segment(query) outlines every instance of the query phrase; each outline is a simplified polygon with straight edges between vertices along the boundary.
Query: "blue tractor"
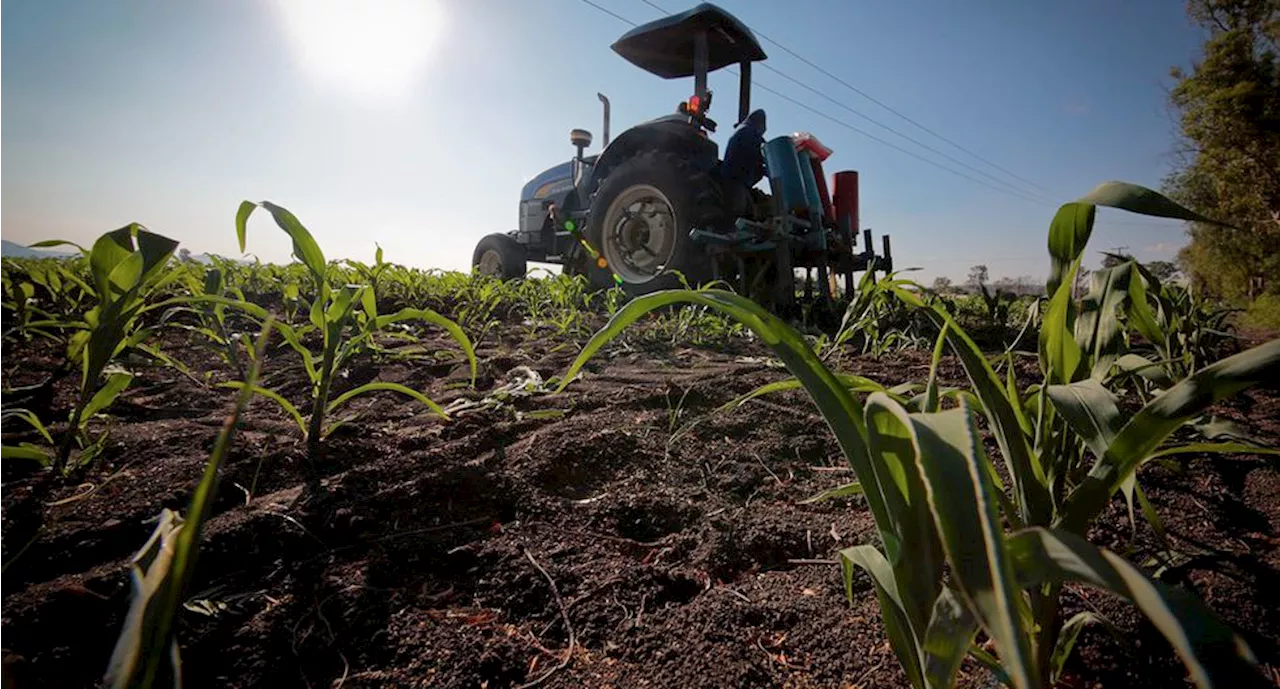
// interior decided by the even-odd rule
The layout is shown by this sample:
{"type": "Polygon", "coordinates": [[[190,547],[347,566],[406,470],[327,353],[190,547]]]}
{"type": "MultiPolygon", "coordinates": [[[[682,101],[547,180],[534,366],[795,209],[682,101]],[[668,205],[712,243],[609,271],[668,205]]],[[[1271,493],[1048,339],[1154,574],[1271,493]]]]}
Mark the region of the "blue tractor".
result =
{"type": "Polygon", "coordinates": [[[618,39],[611,48],[631,63],[664,79],[694,77],[694,94],[672,113],[635,126],[609,140],[609,99],[599,94],[604,110],[603,148],[597,155],[585,155],[593,136],[582,129],[571,130],[570,141],[578,153],[569,161],[545,171],[526,184],[521,193],[518,231],[484,236],[473,253],[473,266],[481,273],[508,279],[524,277],[528,260],[562,265],[567,273],[587,276],[596,288],[620,286],[633,295],[720,280],[782,312],[796,303],[798,275],[806,298],[839,299],[840,283],[848,297],[856,286],[854,271],[893,270],[888,236],[878,257],[871,247],[871,230],[864,231],[865,250],[858,252],[858,173],[837,172],[830,192],[821,164],[832,152],[807,132],[764,139],[764,112],[750,109],[751,66],[767,56],[748,27],[720,7],[706,3],[635,28],[618,39]],[[713,96],[706,83],[710,72],[733,65],[740,74],[737,132],[727,145],[724,160],[710,136],[718,124],[708,116],[713,96]],[[768,177],[769,194],[755,187],[763,175],[768,177]]]}

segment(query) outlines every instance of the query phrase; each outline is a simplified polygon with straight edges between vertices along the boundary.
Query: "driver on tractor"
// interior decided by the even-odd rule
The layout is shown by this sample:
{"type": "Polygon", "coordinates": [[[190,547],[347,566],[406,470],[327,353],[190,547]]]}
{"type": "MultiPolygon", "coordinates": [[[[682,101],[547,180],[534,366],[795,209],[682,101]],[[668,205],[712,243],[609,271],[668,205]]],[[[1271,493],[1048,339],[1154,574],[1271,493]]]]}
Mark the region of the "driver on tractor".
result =
{"type": "Polygon", "coordinates": [[[739,127],[726,146],[721,168],[725,202],[732,215],[738,216],[749,215],[753,205],[752,189],[766,174],[763,150],[766,127],[766,113],[758,108],[749,114],[739,127]]]}

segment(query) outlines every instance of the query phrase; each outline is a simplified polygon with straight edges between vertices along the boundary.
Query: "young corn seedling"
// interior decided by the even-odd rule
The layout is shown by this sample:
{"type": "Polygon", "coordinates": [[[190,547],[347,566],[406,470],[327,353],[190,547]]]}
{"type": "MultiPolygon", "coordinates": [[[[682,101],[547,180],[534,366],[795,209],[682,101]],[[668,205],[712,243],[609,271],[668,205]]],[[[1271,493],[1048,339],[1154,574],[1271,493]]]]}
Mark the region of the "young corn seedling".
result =
{"type": "Polygon", "coordinates": [[[1070,285],[1091,228],[1095,203],[1155,214],[1190,213],[1147,190],[1127,185],[1104,185],[1079,203],[1065,205],[1049,234],[1056,270],[1040,339],[1046,383],[1023,392],[1011,374],[1002,381],[980,349],[941,306],[929,307],[905,281],[890,287],[901,300],[930,316],[969,374],[972,395],[957,395],[958,406],[943,412],[934,372],[915,413],[888,394],[873,392],[863,405],[793,329],[746,298],[717,290],[660,292],[632,301],[590,340],[562,380],[561,391],[600,348],[644,314],[674,303],[691,303],[716,309],[742,322],[770,345],[818,406],[855,473],[878,528],[882,548],[858,546],[841,551],[847,583],[859,568],[872,577],[892,648],[914,687],[950,687],[962,659],[970,654],[1004,682],[1017,688],[1049,686],[1059,675],[1086,617],[1060,620],[1058,595],[1070,581],[1096,587],[1134,603],[1173,646],[1198,686],[1265,683],[1250,648],[1205,605],[1183,591],[1152,580],[1119,556],[1083,540],[1087,527],[1148,459],[1184,452],[1235,451],[1229,444],[1161,447],[1171,433],[1213,403],[1280,373],[1280,341],[1271,342],[1204,368],[1125,420],[1098,381],[1087,376],[1093,365],[1076,342],[1072,304],[1059,285],[1070,285]],[[975,416],[981,412],[996,440],[1009,477],[1008,495],[981,443],[975,416]],[[973,644],[979,630],[984,630],[995,648],[994,656],[973,644]],[[1083,460],[1086,449],[1095,456],[1091,466],[1083,460]],[[1001,515],[1014,531],[1004,533],[1001,515]]]}
{"type": "Polygon", "coordinates": [[[174,306],[162,316],[162,321],[174,327],[198,334],[213,347],[223,361],[233,368],[239,378],[244,379],[247,373],[245,358],[254,356],[251,334],[242,330],[243,326],[260,329],[262,320],[268,315],[264,309],[248,302],[240,289],[227,287],[225,271],[222,267],[211,267],[206,270],[202,280],[192,277],[189,289],[192,294],[201,297],[215,297],[220,301],[198,301],[191,305],[174,306]],[[228,315],[228,309],[234,307],[244,321],[238,324],[228,315]],[[193,317],[194,323],[178,322],[177,317],[184,314],[193,317]]]}
{"type": "Polygon", "coordinates": [[[292,238],[294,255],[307,267],[316,297],[311,302],[308,322],[297,327],[277,322],[276,327],[288,345],[300,355],[311,384],[310,409],[307,416],[295,405],[274,391],[242,381],[225,384],[230,387],[245,388],[276,403],[294,419],[307,442],[309,458],[316,459],[321,440],[344,422],[327,423],[330,416],[355,397],[378,391],[393,392],[407,396],[423,404],[442,417],[448,416],[436,403],[421,393],[401,384],[389,382],[370,382],[331,397],[333,384],[354,356],[367,350],[376,335],[393,323],[419,321],[441,327],[457,342],[467,359],[473,386],[478,369],[472,342],[455,322],[429,309],[406,308],[392,314],[378,315],[375,292],[367,285],[346,285],[332,290],[329,284],[329,266],[311,234],[290,211],[269,202],[256,203],[245,201],[237,212],[236,229],[242,252],[245,245],[247,219],[259,206],[269,211],[277,226],[292,238]],[[321,336],[321,350],[317,356],[304,342],[304,337],[313,332],[321,336]]]}
{"type": "Polygon", "coordinates": [[[175,632],[177,617],[182,608],[188,586],[193,576],[203,526],[211,514],[216,494],[221,466],[228,455],[239,420],[249,402],[260,371],[262,355],[270,330],[269,317],[255,348],[256,353],[245,378],[246,386],[237,394],[231,411],[217,437],[211,454],[184,516],[167,508],[161,512],[158,525],[144,546],[132,559],[133,598],[104,677],[104,684],[114,689],[148,689],[154,686],[182,686],[180,655],[175,632]]]}
{"type": "MultiPolygon", "coordinates": [[[[88,452],[79,459],[81,463],[92,460],[93,450],[101,447],[103,438],[95,442],[87,442],[86,425],[95,414],[106,409],[132,381],[133,375],[123,370],[109,370],[109,366],[126,350],[138,349],[157,358],[168,359],[145,342],[152,332],[141,325],[140,316],[151,308],[148,304],[149,296],[177,274],[162,272],[177,246],[176,241],[148,231],[136,223],[100,236],[90,251],[80,249],[88,261],[92,281],[83,287],[92,293],[95,303],[79,320],[58,324],[73,331],[68,341],[68,360],[81,367],[81,381],[66,430],[54,451],[49,452],[32,445],[3,448],[4,455],[49,463],[58,473],[66,470],[73,448],[78,445],[88,452]]],[[[28,420],[45,439],[52,436],[32,414],[28,420]]],[[[35,246],[53,246],[71,243],[58,240],[39,243],[35,246]]]]}

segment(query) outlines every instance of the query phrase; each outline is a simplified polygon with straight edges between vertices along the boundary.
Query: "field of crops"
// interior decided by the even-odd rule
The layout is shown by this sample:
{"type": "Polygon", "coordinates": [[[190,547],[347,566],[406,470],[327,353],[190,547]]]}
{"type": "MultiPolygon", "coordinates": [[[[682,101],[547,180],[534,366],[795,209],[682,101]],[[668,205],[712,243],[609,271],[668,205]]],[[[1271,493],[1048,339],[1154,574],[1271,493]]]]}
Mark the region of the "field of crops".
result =
{"type": "MultiPolygon", "coordinates": [[[[1098,204],[1178,218],[1190,213],[1141,188],[1107,185],[1057,213],[1049,230],[1049,292],[1000,311],[931,294],[900,274],[864,281],[836,331],[784,323],[728,291],[669,292],[638,299],[588,289],[584,279],[550,275],[507,283],[458,273],[406,269],[378,254],[372,264],[329,261],[295,216],[266,203],[252,230],[289,232],[297,261],[289,265],[178,261],[176,243],[135,225],[106,235],[74,258],[4,260],[3,640],[5,687],[171,686],[178,657],[185,687],[593,687],[682,686],[893,687],[1273,685],[1280,663],[1280,401],[1280,340],[1231,334],[1228,314],[1128,262],[1096,273],[1083,299],[1072,290],[1098,204]]],[[[243,204],[234,226],[251,251],[247,222],[260,206],[243,204]]]]}

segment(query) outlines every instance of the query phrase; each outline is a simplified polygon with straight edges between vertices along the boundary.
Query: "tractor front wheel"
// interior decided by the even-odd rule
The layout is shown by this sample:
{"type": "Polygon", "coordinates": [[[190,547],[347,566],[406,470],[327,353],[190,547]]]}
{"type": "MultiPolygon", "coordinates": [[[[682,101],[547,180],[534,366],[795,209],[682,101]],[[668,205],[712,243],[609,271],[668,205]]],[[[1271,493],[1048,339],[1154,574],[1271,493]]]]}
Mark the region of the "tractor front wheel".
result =
{"type": "Polygon", "coordinates": [[[495,233],[486,236],[479,241],[473,254],[473,268],[481,274],[505,280],[524,277],[527,270],[527,261],[524,247],[508,234],[495,233]]]}
{"type": "Polygon", "coordinates": [[[607,263],[607,268],[597,259],[590,268],[592,281],[599,287],[613,286],[616,274],[628,293],[635,295],[682,287],[678,272],[694,287],[710,278],[709,260],[704,251],[688,235],[707,213],[707,199],[712,198],[709,175],[688,168],[673,154],[651,151],[638,155],[615,168],[602,183],[592,202],[586,230],[587,239],[607,263]]]}

